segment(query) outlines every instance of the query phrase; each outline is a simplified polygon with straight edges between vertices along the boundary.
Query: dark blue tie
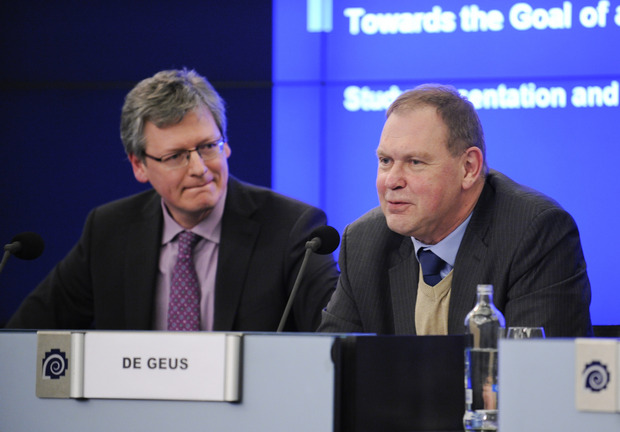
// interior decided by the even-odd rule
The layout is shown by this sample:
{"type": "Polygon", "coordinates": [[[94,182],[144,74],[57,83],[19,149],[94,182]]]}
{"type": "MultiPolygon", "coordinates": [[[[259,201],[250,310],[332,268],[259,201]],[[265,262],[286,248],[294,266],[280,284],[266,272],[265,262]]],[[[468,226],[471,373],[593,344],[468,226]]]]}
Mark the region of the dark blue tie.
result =
{"type": "Polygon", "coordinates": [[[445,262],[431,251],[427,250],[420,249],[418,253],[418,258],[420,263],[422,267],[423,278],[426,284],[433,286],[440,282],[442,278],[440,274],[441,269],[445,266],[445,262]]]}

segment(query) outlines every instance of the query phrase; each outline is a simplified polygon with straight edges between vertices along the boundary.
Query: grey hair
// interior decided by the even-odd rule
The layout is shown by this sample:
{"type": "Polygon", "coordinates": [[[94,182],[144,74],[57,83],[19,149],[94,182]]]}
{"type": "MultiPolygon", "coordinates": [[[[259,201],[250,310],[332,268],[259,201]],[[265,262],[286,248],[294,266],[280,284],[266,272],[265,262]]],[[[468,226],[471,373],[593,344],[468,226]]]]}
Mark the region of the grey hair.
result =
{"type": "Polygon", "coordinates": [[[449,133],[447,146],[452,155],[457,156],[471,146],[479,148],[483,156],[483,173],[486,174],[488,170],[486,159],[486,147],[483,129],[477,113],[472,103],[460,94],[457,89],[450,85],[432,84],[423,84],[413,89],[406,91],[397,98],[388,109],[386,114],[388,118],[392,113],[415,109],[421,107],[428,106],[435,107],[448,129],[449,133]]]}
{"type": "Polygon", "coordinates": [[[143,159],[146,149],[146,144],[144,136],[144,127],[147,122],[151,122],[161,128],[180,123],[187,113],[204,107],[210,111],[221,134],[226,141],[226,122],[225,105],[223,100],[209,82],[195,71],[185,69],[179,70],[165,70],[139,82],[127,95],[122,109],[120,131],[125,151],[128,155],[135,155],[143,159]]]}

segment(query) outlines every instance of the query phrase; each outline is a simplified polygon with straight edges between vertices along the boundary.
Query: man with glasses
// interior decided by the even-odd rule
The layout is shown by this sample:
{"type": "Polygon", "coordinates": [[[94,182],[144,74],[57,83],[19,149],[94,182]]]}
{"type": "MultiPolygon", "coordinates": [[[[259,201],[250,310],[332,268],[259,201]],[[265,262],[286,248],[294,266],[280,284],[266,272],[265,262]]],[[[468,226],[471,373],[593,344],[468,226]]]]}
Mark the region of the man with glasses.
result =
{"type": "MultiPolygon", "coordinates": [[[[66,328],[250,331],[273,331],[277,329],[305,253],[304,246],[314,228],[326,224],[326,216],[321,210],[266,189],[244,183],[229,175],[228,162],[231,152],[226,136],[226,119],[223,101],[210,84],[193,70],[172,70],[160,72],[142,81],[127,95],[121,117],[121,137],[136,179],[152,186],[151,190],[101,206],[90,213],[80,241],[24,302],[6,326],[13,328],[66,328]]],[[[320,321],[320,314],[336,285],[338,271],[331,255],[312,254],[284,331],[315,331],[320,321]]]]}

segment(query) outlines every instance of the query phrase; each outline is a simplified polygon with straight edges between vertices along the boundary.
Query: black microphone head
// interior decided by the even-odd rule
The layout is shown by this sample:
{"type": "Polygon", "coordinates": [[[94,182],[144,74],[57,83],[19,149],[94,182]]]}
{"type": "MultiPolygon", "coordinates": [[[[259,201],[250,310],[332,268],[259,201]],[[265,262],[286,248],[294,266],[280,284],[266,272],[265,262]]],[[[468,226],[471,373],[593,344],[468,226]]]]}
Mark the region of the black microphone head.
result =
{"type": "Polygon", "coordinates": [[[318,238],[320,239],[320,243],[314,252],[320,254],[329,254],[335,251],[338,246],[340,242],[340,236],[337,230],[330,226],[325,225],[317,228],[311,233],[310,237],[311,239],[318,238]]]}
{"type": "Polygon", "coordinates": [[[31,260],[39,257],[44,252],[44,242],[39,234],[32,232],[24,232],[16,235],[10,242],[19,242],[20,246],[17,250],[13,252],[13,255],[20,259],[31,260]]]}

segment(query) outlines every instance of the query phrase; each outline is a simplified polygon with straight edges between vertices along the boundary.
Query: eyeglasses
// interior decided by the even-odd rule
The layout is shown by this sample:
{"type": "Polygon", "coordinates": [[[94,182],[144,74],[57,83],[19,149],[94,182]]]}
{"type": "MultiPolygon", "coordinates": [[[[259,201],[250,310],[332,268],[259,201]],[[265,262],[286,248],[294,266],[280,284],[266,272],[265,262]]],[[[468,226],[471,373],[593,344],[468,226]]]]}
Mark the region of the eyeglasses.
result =
{"type": "Polygon", "coordinates": [[[201,158],[205,161],[217,158],[222,152],[225,141],[221,137],[217,142],[201,144],[190,150],[183,150],[168,154],[165,155],[159,158],[148,154],[144,151],[144,156],[161,163],[164,167],[166,169],[170,170],[183,167],[188,165],[192,152],[196,151],[201,158]]]}

